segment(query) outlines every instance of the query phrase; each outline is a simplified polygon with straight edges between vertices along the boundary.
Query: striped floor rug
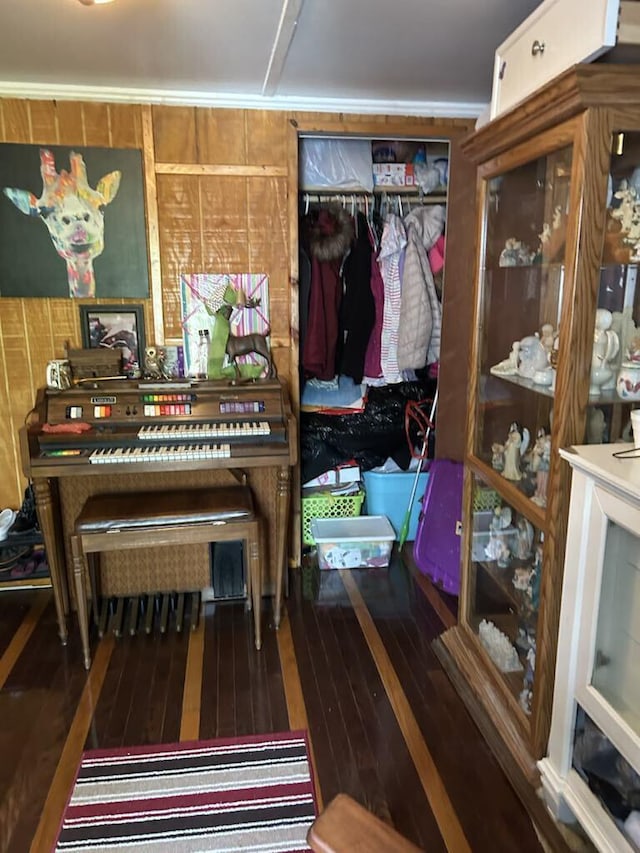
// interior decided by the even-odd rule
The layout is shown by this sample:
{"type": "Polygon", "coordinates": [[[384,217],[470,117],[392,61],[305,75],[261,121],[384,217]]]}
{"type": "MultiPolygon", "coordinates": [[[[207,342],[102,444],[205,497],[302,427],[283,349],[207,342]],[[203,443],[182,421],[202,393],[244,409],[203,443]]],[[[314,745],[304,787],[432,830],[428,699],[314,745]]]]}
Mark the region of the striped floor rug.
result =
{"type": "Polygon", "coordinates": [[[265,853],[308,850],[305,839],[316,812],[314,792],[306,734],[301,731],[249,737],[132,748],[113,751],[99,750],[84,753],[72,792],[64,814],[56,847],[56,851],[172,851],[176,853],[202,851],[258,851],[265,853]]]}

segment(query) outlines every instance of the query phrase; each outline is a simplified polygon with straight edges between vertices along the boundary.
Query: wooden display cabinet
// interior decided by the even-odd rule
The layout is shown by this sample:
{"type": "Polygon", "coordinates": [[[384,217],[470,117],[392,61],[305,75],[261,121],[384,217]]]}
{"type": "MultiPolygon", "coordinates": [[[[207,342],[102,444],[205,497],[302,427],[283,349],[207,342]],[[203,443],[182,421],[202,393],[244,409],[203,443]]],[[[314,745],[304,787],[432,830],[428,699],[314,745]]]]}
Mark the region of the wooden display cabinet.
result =
{"type": "Polygon", "coordinates": [[[437,653],[526,805],[535,804],[539,778],[536,760],[544,756],[549,738],[571,472],[557,450],[575,444],[616,441],[628,437],[632,390],[615,387],[624,359],[640,357],[640,339],[634,340],[640,321],[640,282],[635,286],[640,256],[640,70],[634,66],[577,65],[516,108],[484,126],[462,143],[463,152],[476,164],[478,212],[473,335],[470,347],[470,386],[463,509],[463,557],[459,623],[435,642],[437,653]]]}

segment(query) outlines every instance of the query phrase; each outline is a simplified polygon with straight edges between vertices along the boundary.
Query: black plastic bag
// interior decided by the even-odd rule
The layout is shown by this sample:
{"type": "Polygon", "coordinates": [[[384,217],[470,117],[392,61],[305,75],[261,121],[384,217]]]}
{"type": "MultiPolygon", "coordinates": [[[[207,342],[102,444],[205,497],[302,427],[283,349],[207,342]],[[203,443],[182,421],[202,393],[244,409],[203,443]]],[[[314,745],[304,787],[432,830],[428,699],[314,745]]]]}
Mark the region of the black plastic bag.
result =
{"type": "MultiPolygon", "coordinates": [[[[340,415],[301,412],[300,429],[302,483],[354,458],[363,472],[382,465],[390,456],[402,470],[408,469],[411,459],[411,452],[405,430],[405,414],[407,401],[425,401],[425,413],[428,417],[436,387],[436,380],[427,378],[409,382],[369,389],[365,411],[340,415]]],[[[411,441],[414,446],[421,447],[423,439],[418,433],[418,429],[413,425],[410,430],[411,441]]],[[[433,458],[431,451],[428,457],[433,458]]]]}

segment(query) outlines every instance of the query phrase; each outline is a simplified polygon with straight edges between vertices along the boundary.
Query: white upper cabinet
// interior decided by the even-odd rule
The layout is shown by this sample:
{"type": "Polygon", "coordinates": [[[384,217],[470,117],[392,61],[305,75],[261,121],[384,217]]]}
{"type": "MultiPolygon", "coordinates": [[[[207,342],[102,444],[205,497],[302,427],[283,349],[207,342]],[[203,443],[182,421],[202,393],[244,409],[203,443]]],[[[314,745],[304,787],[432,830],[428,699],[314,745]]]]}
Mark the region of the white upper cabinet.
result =
{"type": "Polygon", "coordinates": [[[545,0],[497,49],[495,55],[491,110],[492,119],[511,108],[574,64],[590,61],[620,43],[630,44],[640,42],[640,4],[632,0],[589,0],[588,5],[581,0],[545,0]]]}

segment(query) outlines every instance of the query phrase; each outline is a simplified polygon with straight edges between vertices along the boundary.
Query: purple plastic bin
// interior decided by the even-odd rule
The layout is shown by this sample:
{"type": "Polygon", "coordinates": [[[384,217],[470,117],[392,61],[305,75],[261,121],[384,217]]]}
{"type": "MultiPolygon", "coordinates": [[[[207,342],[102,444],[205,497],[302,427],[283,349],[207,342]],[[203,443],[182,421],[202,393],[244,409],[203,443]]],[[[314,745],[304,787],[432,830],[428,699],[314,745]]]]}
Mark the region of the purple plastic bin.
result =
{"type": "Polygon", "coordinates": [[[457,596],[460,588],[460,543],[459,524],[461,520],[463,473],[463,464],[445,459],[438,459],[431,462],[430,475],[425,492],[413,552],[416,565],[421,573],[427,575],[438,586],[447,592],[457,596]]]}

